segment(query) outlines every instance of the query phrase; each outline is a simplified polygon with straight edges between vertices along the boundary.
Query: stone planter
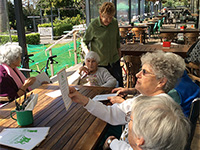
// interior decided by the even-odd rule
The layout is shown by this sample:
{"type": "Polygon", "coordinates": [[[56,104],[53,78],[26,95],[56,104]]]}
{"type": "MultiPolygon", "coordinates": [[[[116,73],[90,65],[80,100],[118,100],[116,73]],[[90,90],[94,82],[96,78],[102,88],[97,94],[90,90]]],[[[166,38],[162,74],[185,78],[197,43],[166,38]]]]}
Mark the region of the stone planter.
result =
{"type": "Polygon", "coordinates": [[[39,32],[41,36],[51,36],[52,34],[52,27],[38,27],[38,34],[39,32]]]}

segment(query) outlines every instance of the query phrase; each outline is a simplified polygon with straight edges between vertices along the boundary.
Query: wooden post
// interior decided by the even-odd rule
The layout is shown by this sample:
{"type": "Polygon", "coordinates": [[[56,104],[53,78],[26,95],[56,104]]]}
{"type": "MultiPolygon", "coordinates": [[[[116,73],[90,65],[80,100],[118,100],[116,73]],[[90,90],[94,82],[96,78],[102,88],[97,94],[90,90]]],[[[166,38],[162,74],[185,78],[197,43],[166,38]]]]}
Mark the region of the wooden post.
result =
{"type": "Polygon", "coordinates": [[[39,66],[37,62],[36,64],[37,70],[38,71],[40,72],[39,66]]]}
{"type": "MultiPolygon", "coordinates": [[[[54,71],[53,64],[50,64],[51,72],[51,76],[54,76],[54,71]]],[[[49,52],[49,56],[52,56],[52,49],[50,49],[49,52]]]]}
{"type": "Polygon", "coordinates": [[[77,50],[76,37],[76,30],[73,34],[74,46],[74,61],[76,65],[77,63],[77,50]]]}

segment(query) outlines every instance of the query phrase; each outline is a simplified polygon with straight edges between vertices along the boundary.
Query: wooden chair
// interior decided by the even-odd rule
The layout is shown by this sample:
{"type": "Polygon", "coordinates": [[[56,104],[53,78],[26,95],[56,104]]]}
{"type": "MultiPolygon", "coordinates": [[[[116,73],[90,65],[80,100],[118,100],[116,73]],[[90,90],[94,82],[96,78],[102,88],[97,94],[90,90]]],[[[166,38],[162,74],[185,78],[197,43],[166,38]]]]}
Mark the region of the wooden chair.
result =
{"type": "Polygon", "coordinates": [[[186,33],[184,34],[184,38],[185,44],[191,45],[197,41],[199,36],[199,35],[198,31],[197,33],[186,33]]]}
{"type": "Polygon", "coordinates": [[[161,40],[162,43],[163,39],[165,39],[169,41],[173,41],[177,39],[177,33],[160,33],[159,37],[161,40]]]}
{"type": "Polygon", "coordinates": [[[126,44],[127,42],[127,34],[128,30],[125,28],[119,28],[120,35],[122,44],[126,44]]]}
{"type": "Polygon", "coordinates": [[[189,64],[186,64],[186,69],[188,73],[188,76],[194,81],[198,81],[196,82],[200,83],[200,64],[198,65],[194,63],[190,62],[189,64]]]}
{"type": "Polygon", "coordinates": [[[186,150],[190,150],[191,145],[193,137],[195,132],[197,120],[198,120],[200,111],[200,98],[195,98],[192,102],[191,106],[190,111],[189,119],[191,124],[191,132],[187,141],[187,143],[185,149],[186,150]]]}
{"type": "Polygon", "coordinates": [[[145,43],[145,29],[141,28],[134,28],[132,29],[133,37],[133,43],[135,43],[136,39],[140,38],[138,39],[140,39],[140,43],[146,44],[145,43]]]}
{"type": "Polygon", "coordinates": [[[134,56],[126,55],[127,56],[123,56],[126,67],[126,87],[134,87],[136,79],[135,77],[136,73],[138,73],[140,68],[141,62],[139,57],[138,56],[134,56]]]}

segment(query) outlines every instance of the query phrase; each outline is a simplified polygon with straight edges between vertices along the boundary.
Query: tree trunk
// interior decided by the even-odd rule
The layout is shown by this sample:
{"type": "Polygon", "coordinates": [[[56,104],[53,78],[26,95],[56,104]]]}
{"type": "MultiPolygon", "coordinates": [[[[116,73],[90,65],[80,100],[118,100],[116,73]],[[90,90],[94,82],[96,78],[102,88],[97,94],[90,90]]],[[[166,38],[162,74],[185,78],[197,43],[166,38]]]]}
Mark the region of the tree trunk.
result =
{"type": "Polygon", "coordinates": [[[6,10],[7,12],[6,5],[6,0],[0,0],[0,32],[6,32],[7,30],[7,26],[8,20],[7,14],[6,10]]]}

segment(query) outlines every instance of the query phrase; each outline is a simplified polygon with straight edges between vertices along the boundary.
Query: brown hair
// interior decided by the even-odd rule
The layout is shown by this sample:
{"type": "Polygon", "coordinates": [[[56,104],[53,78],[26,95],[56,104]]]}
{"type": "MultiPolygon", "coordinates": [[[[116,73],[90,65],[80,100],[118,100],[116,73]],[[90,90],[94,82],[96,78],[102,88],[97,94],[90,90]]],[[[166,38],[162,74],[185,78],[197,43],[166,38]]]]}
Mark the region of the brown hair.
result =
{"type": "Polygon", "coordinates": [[[113,3],[111,2],[104,2],[99,9],[99,14],[104,15],[102,16],[106,15],[113,16],[115,15],[115,7],[113,3]]]}

